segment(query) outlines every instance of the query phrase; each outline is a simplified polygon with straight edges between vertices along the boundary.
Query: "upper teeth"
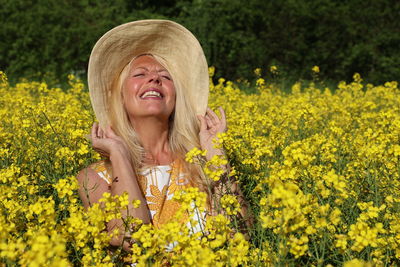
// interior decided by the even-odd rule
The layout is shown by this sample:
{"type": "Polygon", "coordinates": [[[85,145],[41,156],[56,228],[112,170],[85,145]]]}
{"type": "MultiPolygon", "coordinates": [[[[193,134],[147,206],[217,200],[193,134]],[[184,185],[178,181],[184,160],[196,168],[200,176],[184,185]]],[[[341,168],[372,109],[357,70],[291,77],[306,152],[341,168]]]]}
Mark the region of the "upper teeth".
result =
{"type": "Polygon", "coordinates": [[[148,91],[144,93],[141,97],[142,98],[149,96],[154,96],[161,97],[161,94],[159,92],[155,91],[148,91]]]}

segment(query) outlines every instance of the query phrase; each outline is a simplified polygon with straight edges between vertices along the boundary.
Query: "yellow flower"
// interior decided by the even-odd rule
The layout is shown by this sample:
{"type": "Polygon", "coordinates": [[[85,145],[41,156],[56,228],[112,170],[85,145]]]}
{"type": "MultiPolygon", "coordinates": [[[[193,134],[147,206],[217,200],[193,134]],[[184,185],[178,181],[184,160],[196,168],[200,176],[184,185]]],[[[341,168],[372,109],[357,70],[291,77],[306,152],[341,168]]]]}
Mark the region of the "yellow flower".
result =
{"type": "Polygon", "coordinates": [[[374,266],[370,263],[366,262],[362,260],[357,259],[353,259],[353,260],[348,261],[343,264],[343,267],[371,267],[374,266]]]}
{"type": "Polygon", "coordinates": [[[210,78],[214,76],[215,71],[215,67],[214,66],[210,66],[208,69],[209,75],[210,78]]]}
{"type": "MultiPolygon", "coordinates": [[[[156,265],[185,266],[191,265],[206,266],[272,266],[282,264],[323,266],[335,261],[336,265],[353,266],[379,266],[395,262],[400,256],[399,172],[400,156],[400,102],[398,82],[387,82],[381,85],[364,84],[360,75],[355,73],[352,83],[341,82],[335,87],[318,89],[315,83],[294,83],[289,93],[273,82],[266,83],[259,68],[255,81],[242,80],[240,85],[255,86],[254,93],[243,92],[237,83],[220,78],[216,84],[210,79],[209,106],[214,109],[221,105],[227,113],[228,132],[218,135],[215,145],[223,147],[227,155],[205,160],[206,151],[195,148],[185,155],[187,162],[201,166],[207,179],[201,188],[190,188],[173,196],[182,208],[169,222],[158,228],[130,216],[122,219],[126,229],[107,231],[107,221],[122,217],[121,211],[130,203],[127,194],[119,196],[106,193],[98,203],[91,203],[86,211],[81,204],[77,192],[76,172],[101,159],[85,138],[95,118],[90,106],[89,96],[83,82],[71,75],[67,89],[52,88],[43,82],[31,82],[24,79],[14,85],[8,83],[5,73],[0,74],[0,261],[6,265],[58,266],[79,264],[87,266],[108,266],[121,265],[124,257],[141,266],[156,265]],[[255,224],[248,230],[249,242],[240,232],[244,227],[235,215],[240,209],[237,197],[226,192],[221,195],[208,185],[225,183],[224,177],[235,175],[247,201],[248,211],[254,211],[255,224]],[[132,243],[132,250],[124,253],[120,246],[109,253],[109,239],[122,234],[132,243]],[[206,219],[199,232],[191,231],[194,225],[193,214],[205,213],[206,219]],[[207,209],[217,198],[225,212],[212,216],[207,209]]],[[[317,77],[320,70],[315,65],[312,76],[317,77]]],[[[133,200],[132,207],[138,207],[141,201],[133,200]]],[[[273,76],[278,72],[273,65],[270,69],[273,76]]],[[[210,77],[216,71],[211,67],[209,71],[210,77]]]]}
{"type": "Polygon", "coordinates": [[[240,210],[240,205],[236,196],[227,194],[223,196],[222,197],[220,201],[221,202],[221,206],[225,211],[227,215],[236,215],[240,210]]]}
{"type": "Polygon", "coordinates": [[[205,157],[205,156],[207,152],[206,150],[201,150],[196,147],[193,148],[193,149],[186,153],[185,160],[186,161],[190,163],[200,162],[199,161],[198,157],[205,157]]]}
{"type": "Polygon", "coordinates": [[[271,73],[275,73],[273,74],[277,73],[278,69],[277,66],[273,65],[270,67],[270,69],[271,73]]]}
{"type": "Polygon", "coordinates": [[[314,66],[313,65],[312,70],[314,73],[319,73],[320,71],[319,67],[318,66],[314,66]]]}

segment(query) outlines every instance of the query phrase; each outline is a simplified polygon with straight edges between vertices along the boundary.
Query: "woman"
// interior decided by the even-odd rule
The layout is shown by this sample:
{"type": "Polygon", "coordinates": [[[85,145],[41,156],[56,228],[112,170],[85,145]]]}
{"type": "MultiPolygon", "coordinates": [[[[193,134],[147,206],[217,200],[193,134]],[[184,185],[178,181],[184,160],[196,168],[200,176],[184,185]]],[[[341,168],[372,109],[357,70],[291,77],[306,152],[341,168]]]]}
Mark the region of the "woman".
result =
{"type": "MultiPolygon", "coordinates": [[[[212,140],[227,129],[224,111],[220,109],[221,119],[207,106],[209,81],[207,64],[201,47],[196,38],[184,27],[174,22],[162,20],[142,20],[121,25],[111,30],[101,37],[94,47],[89,61],[88,82],[92,104],[99,123],[93,125],[91,133],[92,147],[108,158],[81,171],[77,176],[80,186],[79,193],[85,207],[99,201],[105,191],[118,196],[126,191],[129,195],[128,211],[123,210],[123,217],[129,215],[140,219],[145,223],[153,223],[157,228],[173,216],[178,207],[171,198],[175,191],[190,186],[196,186],[207,193],[206,182],[200,166],[189,164],[184,161],[185,154],[195,146],[207,150],[206,159],[223,154],[221,149],[214,148],[212,140]],[[132,206],[133,199],[141,200],[141,204],[137,209],[132,206]]],[[[116,227],[122,228],[122,220],[113,220],[106,225],[109,231],[116,227]]],[[[112,239],[111,244],[119,246],[122,242],[122,237],[112,239]]],[[[128,242],[123,242],[124,248],[128,249],[128,242]]]]}

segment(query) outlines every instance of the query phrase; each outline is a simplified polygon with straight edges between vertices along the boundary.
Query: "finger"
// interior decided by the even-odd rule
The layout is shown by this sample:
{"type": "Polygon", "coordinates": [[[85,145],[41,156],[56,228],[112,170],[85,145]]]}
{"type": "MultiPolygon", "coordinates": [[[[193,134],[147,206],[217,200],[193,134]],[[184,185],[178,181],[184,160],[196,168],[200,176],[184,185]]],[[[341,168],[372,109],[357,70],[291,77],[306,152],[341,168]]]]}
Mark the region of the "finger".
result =
{"type": "Polygon", "coordinates": [[[91,130],[91,139],[93,140],[97,138],[97,132],[98,124],[96,123],[94,123],[91,130]]]}
{"type": "Polygon", "coordinates": [[[103,138],[104,137],[104,133],[103,129],[99,126],[98,125],[97,134],[97,138],[103,138]]]}
{"type": "Polygon", "coordinates": [[[200,131],[204,131],[207,130],[207,123],[205,118],[203,118],[205,117],[201,115],[197,115],[198,120],[199,118],[200,124],[200,131]]]}
{"type": "Polygon", "coordinates": [[[207,127],[210,128],[214,127],[215,125],[213,121],[211,119],[209,115],[206,115],[205,118],[207,123],[207,127]]]}
{"type": "Polygon", "coordinates": [[[219,109],[221,116],[221,122],[224,130],[226,130],[227,126],[226,119],[226,115],[224,109],[221,107],[219,107],[219,109]]]}
{"type": "Polygon", "coordinates": [[[210,118],[213,123],[214,124],[218,124],[220,119],[219,118],[216,114],[211,108],[207,108],[207,114],[208,114],[210,118]]]}

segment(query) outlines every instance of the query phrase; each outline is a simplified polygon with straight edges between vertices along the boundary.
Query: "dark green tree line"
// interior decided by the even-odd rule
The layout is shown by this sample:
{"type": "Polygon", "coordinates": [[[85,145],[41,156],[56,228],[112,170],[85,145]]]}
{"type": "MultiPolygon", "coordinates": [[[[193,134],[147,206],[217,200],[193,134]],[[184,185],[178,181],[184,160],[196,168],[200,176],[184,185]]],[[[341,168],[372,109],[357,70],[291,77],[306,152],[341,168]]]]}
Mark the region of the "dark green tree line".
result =
{"type": "Polygon", "coordinates": [[[377,83],[389,80],[399,80],[400,74],[400,2],[393,0],[378,0],[372,1],[350,0],[346,1],[332,0],[289,0],[285,1],[267,0],[182,0],[154,1],[103,0],[99,1],[81,0],[72,1],[64,0],[0,0],[0,69],[5,71],[11,78],[26,77],[39,77],[50,74],[60,77],[72,72],[85,75],[88,60],[92,46],[101,35],[116,25],[137,19],[154,18],[172,19],[183,24],[197,36],[204,48],[209,64],[216,66],[217,75],[231,79],[251,77],[253,68],[260,67],[265,69],[272,65],[277,65],[285,76],[299,78],[307,78],[313,65],[320,66],[323,77],[336,80],[343,79],[350,79],[354,72],[358,72],[369,81],[377,83]]]}

